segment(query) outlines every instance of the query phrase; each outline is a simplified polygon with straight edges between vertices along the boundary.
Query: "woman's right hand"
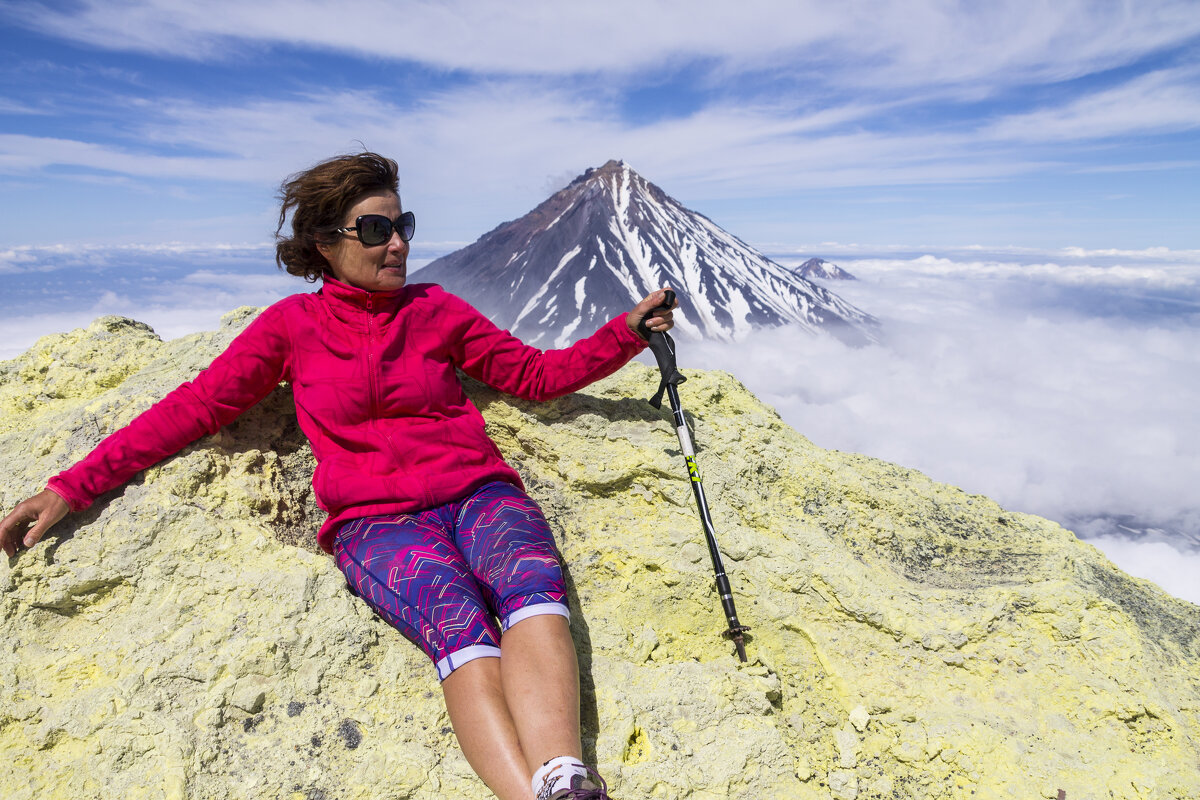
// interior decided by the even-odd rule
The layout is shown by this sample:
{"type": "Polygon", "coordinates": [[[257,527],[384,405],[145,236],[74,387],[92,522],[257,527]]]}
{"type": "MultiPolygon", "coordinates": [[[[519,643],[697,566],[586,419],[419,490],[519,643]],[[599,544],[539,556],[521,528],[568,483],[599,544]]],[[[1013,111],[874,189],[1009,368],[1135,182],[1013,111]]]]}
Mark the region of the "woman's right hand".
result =
{"type": "Polygon", "coordinates": [[[10,558],[15,557],[19,543],[30,548],[43,537],[47,530],[67,515],[70,509],[67,503],[61,496],[49,489],[45,489],[38,494],[19,503],[12,512],[0,522],[0,545],[10,558]]]}

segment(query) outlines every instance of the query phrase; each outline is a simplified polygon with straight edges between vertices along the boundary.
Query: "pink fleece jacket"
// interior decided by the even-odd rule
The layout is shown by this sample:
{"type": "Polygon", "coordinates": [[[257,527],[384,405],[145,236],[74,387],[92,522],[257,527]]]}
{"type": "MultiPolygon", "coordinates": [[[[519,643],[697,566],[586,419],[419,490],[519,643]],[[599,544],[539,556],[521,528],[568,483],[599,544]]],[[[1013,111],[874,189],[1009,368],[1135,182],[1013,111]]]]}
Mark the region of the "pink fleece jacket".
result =
{"type": "Polygon", "coordinates": [[[395,291],[371,293],[328,278],[319,292],[290,296],[264,310],[209,367],[100,443],[85,459],[48,481],[75,511],[201,436],[213,433],[266,396],[281,380],[291,383],[300,426],[309,440],[318,465],[312,482],[319,505],[330,515],[317,534],[320,546],[330,553],[336,529],[347,520],[363,516],[414,511],[458,499],[484,483],[500,479],[522,487],[520,479],[485,433],[483,417],[466,396],[455,368],[499,390],[527,399],[542,400],[568,394],[616,371],[646,346],[627,326],[623,314],[568,348],[543,352],[502,331],[470,305],[433,284],[414,284],[395,291]]]}

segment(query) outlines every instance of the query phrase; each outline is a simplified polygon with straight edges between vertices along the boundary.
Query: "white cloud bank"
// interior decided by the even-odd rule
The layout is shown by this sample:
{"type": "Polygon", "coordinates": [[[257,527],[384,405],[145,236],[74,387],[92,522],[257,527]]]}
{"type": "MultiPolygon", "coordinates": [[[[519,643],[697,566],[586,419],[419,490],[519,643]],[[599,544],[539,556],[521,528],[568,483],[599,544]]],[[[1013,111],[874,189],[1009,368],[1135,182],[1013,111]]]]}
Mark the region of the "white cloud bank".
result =
{"type": "Polygon", "coordinates": [[[1105,534],[1096,543],[1130,573],[1152,578],[1173,593],[1200,605],[1200,503],[1195,493],[1200,480],[1200,263],[1180,266],[1137,264],[1110,268],[1010,263],[967,263],[929,256],[911,259],[838,260],[863,281],[832,285],[840,295],[884,318],[886,343],[857,349],[787,328],[763,332],[745,343],[681,345],[680,366],[715,367],[731,371],[797,429],[823,447],[862,453],[921,470],[935,479],[990,496],[1007,507],[1067,522],[1083,535],[1105,534]],[[1168,529],[1174,533],[1135,540],[1117,534],[1116,519],[1168,529]],[[1124,295],[1171,292],[1168,316],[1152,295],[1148,310],[1132,303],[1111,313],[1124,295]]]}
{"type": "Polygon", "coordinates": [[[1152,581],[1171,594],[1200,606],[1200,553],[1193,551],[1181,551],[1176,547],[1163,542],[1149,541],[1134,541],[1118,536],[1103,536],[1086,540],[1098,548],[1113,562],[1129,574],[1152,581]]]}
{"type": "Polygon", "coordinates": [[[936,327],[887,321],[888,344],[855,349],[827,339],[814,340],[797,331],[774,331],[771,342],[730,346],[704,345],[702,366],[718,366],[736,374],[798,429],[823,446],[863,453],[922,469],[934,477],[993,497],[1009,506],[1061,519],[1094,513],[1131,514],[1146,520],[1169,520],[1193,502],[1200,471],[1200,330],[1159,326],[1145,330],[1125,323],[1095,320],[1055,321],[1032,315],[1017,319],[978,315],[936,327]]]}

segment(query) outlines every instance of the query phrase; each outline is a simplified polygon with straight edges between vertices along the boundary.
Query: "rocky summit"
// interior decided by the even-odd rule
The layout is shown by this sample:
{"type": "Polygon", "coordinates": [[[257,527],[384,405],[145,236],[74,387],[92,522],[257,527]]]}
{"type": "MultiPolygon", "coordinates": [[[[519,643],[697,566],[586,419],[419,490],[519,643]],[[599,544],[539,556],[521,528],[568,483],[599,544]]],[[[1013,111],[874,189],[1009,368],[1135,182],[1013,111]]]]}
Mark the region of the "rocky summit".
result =
{"type": "MultiPolygon", "coordinates": [[[[644,400],[658,382],[647,366],[634,365],[582,392],[543,405],[511,400],[479,385],[469,387],[496,440],[555,525],[570,577],[573,631],[582,661],[584,746],[619,798],[1068,798],[1200,798],[1200,610],[1116,569],[1100,553],[1051,521],[1016,513],[900,466],[815,446],[725,373],[688,370],[681,393],[694,426],[700,464],[742,622],[752,627],[743,665],[719,634],[726,627],[672,422],[644,400]]],[[[312,544],[320,518],[310,493],[311,455],[296,429],[289,390],[283,386],[255,409],[61,524],[45,542],[0,566],[0,786],[8,799],[40,798],[483,798],[488,796],[455,745],[432,667],[420,653],[349,594],[334,564],[312,544]]],[[[18,359],[0,363],[0,501],[6,510],[216,355],[254,312],[230,314],[221,330],[164,343],[139,322],[106,316],[84,330],[46,337],[18,359]]]]}

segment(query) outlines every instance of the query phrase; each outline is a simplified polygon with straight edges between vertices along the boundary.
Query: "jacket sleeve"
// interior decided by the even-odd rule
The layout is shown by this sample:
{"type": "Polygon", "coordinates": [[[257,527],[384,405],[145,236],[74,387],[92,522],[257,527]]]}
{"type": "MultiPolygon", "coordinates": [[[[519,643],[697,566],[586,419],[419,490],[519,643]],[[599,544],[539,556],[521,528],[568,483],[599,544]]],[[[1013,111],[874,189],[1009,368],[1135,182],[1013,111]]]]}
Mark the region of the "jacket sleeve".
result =
{"type": "Polygon", "coordinates": [[[470,305],[456,296],[443,292],[442,318],[452,327],[447,332],[454,361],[469,375],[503,392],[527,399],[541,401],[571,393],[615,372],[646,347],[646,342],[626,325],[624,313],[615,317],[590,336],[562,349],[543,351],[525,344],[507,331],[503,331],[470,305]]]}
{"type": "Polygon", "coordinates": [[[100,495],[123,484],[138,472],[174,454],[201,436],[210,435],[264,398],[289,372],[290,350],[284,314],[279,311],[278,304],[266,310],[231,343],[228,348],[193,380],[182,384],[125,426],[107,437],[86,457],[48,482],[47,487],[64,498],[73,512],[86,508],[100,495]]]}

